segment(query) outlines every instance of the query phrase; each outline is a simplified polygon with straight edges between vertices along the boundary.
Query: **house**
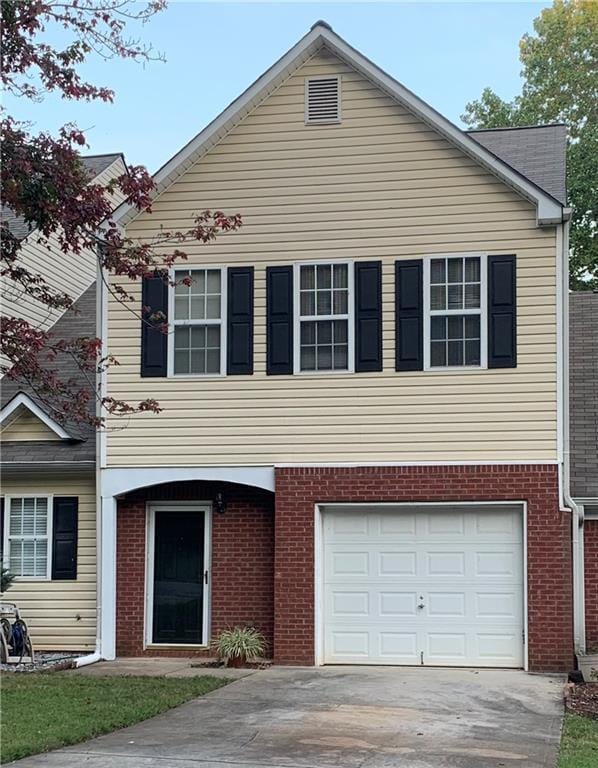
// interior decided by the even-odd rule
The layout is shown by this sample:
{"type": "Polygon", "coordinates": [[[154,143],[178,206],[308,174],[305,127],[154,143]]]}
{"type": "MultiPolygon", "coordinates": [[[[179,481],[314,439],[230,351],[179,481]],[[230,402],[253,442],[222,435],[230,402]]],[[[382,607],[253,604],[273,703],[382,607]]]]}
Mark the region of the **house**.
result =
{"type": "Polygon", "coordinates": [[[578,566],[574,573],[577,584],[576,594],[582,619],[580,623],[580,637],[575,639],[581,648],[598,649],[598,293],[587,291],[570,294],[570,322],[569,331],[570,353],[570,389],[569,393],[570,411],[570,480],[571,494],[578,509],[579,522],[574,532],[577,542],[577,558],[578,566]]]}
{"type": "MultiPolygon", "coordinates": [[[[35,647],[44,650],[91,651],[95,649],[97,632],[96,611],[97,585],[96,566],[96,437],[94,428],[88,425],[60,422],[51,408],[29,387],[5,377],[2,382],[0,404],[0,471],[2,479],[2,511],[0,523],[4,565],[17,577],[5,596],[6,600],[17,602],[30,628],[35,647]]],[[[65,312],[47,308],[4,278],[2,282],[3,314],[23,318],[34,326],[50,332],[57,340],[96,337],[96,289],[97,257],[91,249],[82,249],[80,254],[58,252],[61,258],[49,260],[47,247],[37,243],[37,233],[4,207],[1,215],[15,235],[23,239],[19,260],[33,272],[41,274],[54,288],[66,291],[75,301],[73,307],[65,312]]],[[[127,171],[121,154],[87,156],[81,159],[95,184],[104,184],[127,171]]],[[[88,382],[75,363],[60,356],[60,379],[77,381],[77,388],[95,387],[95,381],[88,382]]],[[[115,206],[124,199],[118,192],[113,198],[115,206]]],[[[55,366],[56,362],[46,361],[42,365],[55,366]]],[[[93,398],[90,405],[95,410],[96,404],[93,398]]]]}
{"type": "Polygon", "coordinates": [[[103,394],[134,401],[154,396],[163,412],[130,416],[125,428],[107,430],[100,439],[101,536],[99,649],[102,657],[210,654],[209,642],[222,627],[248,622],[263,630],[277,664],[349,663],[513,667],[535,670],[569,670],[573,657],[572,517],[564,485],[565,435],[564,320],[567,309],[568,210],[565,195],[565,129],[562,125],[504,131],[463,132],[349,45],[321,21],[157,173],[152,216],[122,204],[114,215],[127,235],[144,242],[164,228],[184,228],[205,208],[242,213],[243,227],[210,245],[186,248],[190,258],[170,275],[176,287],[158,273],[141,284],[124,283],[137,301],[135,313],[102,290],[102,326],[106,347],[120,362],[103,381],[103,394]],[[170,318],[168,335],[151,326],[148,317],[160,309],[170,318]]]}

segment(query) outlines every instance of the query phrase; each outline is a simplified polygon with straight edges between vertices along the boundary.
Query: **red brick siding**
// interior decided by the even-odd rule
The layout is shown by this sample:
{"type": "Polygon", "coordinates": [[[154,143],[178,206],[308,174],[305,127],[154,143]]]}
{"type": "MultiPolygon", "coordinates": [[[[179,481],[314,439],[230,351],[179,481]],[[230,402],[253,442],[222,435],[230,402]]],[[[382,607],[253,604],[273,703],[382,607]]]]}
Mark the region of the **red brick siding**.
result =
{"type": "MultiPolygon", "coordinates": [[[[225,627],[238,624],[249,624],[259,627],[272,648],[273,636],[273,570],[274,544],[273,495],[264,491],[230,484],[224,487],[228,507],[224,515],[212,514],[211,624],[212,636],[225,627]]],[[[216,487],[209,483],[190,482],[158,486],[132,494],[118,503],[117,529],[117,654],[127,656],[136,655],[206,655],[206,651],[189,652],[183,649],[161,649],[143,650],[145,560],[146,502],[168,500],[205,500],[214,498],[216,487]]]]}
{"type": "Polygon", "coordinates": [[[586,644],[588,648],[598,647],[598,520],[586,520],[584,526],[584,555],[585,577],[585,600],[586,622],[586,644]]]}
{"type": "Polygon", "coordinates": [[[572,597],[570,521],[569,513],[559,511],[557,467],[553,465],[512,465],[504,466],[373,467],[339,468],[280,468],[276,470],[275,569],[275,662],[283,664],[314,664],[314,504],[323,502],[458,501],[527,500],[529,662],[531,670],[566,670],[572,667],[572,597]]]}

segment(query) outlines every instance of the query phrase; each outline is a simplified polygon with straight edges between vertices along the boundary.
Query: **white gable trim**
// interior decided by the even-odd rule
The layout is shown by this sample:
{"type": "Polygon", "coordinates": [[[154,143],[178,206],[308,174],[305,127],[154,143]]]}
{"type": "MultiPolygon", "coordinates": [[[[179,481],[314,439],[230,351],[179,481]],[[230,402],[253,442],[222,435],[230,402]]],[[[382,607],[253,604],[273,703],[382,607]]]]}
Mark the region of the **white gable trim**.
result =
{"type": "Polygon", "coordinates": [[[8,422],[10,416],[14,414],[20,408],[26,408],[59,437],[62,439],[72,439],[72,436],[57,422],[53,419],[41,408],[25,393],[18,393],[0,412],[0,426],[8,422]]]}
{"type": "MultiPolygon", "coordinates": [[[[418,97],[349,45],[324,22],[317,22],[305,36],[162,167],[153,177],[156,185],[154,197],[159,195],[235,126],[244,117],[268,96],[287,77],[297,69],[321,47],[325,46],[348,64],[361,73],[398,102],[419,117],[465,153],[524,197],[537,206],[537,225],[553,225],[563,220],[563,206],[551,196],[482,146],[418,97]]],[[[114,220],[122,226],[129,222],[140,212],[130,203],[124,203],[115,210],[114,220]]]]}

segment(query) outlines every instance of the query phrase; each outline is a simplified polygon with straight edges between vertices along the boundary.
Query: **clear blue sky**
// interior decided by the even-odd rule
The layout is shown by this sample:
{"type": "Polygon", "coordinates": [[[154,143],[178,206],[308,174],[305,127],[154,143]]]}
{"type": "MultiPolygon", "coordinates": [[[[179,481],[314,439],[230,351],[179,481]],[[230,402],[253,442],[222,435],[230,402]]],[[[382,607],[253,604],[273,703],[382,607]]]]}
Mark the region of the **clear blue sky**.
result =
{"type": "Polygon", "coordinates": [[[77,103],[51,98],[40,104],[28,104],[22,99],[5,99],[5,104],[16,118],[33,121],[39,130],[52,129],[72,120],[85,130],[92,153],[123,151],[131,164],[143,164],[154,172],[308,31],[315,20],[324,18],[343,38],[457,124],[466,102],[478,96],[484,86],[491,85],[502,96],[509,99],[520,90],[518,42],[523,33],[532,30],[532,21],[548,3],[465,2],[361,3],[205,3],[176,1],[143,28],[142,36],[166,56],[166,63],[154,62],[142,67],[131,62],[91,60],[84,72],[94,83],[109,86],[117,92],[115,105],[77,103]]]}

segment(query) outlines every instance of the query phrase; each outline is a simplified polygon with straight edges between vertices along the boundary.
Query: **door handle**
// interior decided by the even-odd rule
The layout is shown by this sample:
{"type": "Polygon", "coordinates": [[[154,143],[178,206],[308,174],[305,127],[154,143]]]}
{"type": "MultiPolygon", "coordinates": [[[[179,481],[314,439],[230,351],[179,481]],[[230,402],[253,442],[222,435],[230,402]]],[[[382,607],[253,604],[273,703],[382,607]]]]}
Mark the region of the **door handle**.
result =
{"type": "Polygon", "coordinates": [[[204,573],[204,582],[207,586],[208,582],[208,570],[205,570],[204,573]]]}
{"type": "Polygon", "coordinates": [[[422,609],[426,606],[422,603],[421,603],[417,605],[418,610],[419,609],[422,609]]]}

